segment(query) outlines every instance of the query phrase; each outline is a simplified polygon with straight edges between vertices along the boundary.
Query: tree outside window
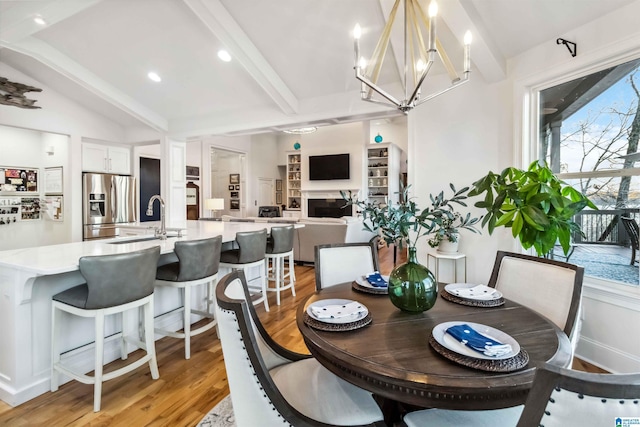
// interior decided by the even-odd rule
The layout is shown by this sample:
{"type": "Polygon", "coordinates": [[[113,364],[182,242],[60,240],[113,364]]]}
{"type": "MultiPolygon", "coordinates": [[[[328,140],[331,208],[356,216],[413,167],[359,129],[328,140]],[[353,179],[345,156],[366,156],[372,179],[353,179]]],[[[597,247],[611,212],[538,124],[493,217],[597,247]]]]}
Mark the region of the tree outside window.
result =
{"type": "Polygon", "coordinates": [[[630,284],[639,285],[638,265],[631,247],[637,246],[637,240],[628,229],[630,221],[621,218],[632,218],[637,223],[640,219],[640,154],[638,150],[640,130],[640,58],[563,84],[540,91],[540,123],[539,158],[546,161],[558,176],[590,198],[599,207],[599,211],[585,210],[575,220],[581,224],[584,235],[573,236],[576,250],[569,262],[584,265],[587,275],[630,284]]]}

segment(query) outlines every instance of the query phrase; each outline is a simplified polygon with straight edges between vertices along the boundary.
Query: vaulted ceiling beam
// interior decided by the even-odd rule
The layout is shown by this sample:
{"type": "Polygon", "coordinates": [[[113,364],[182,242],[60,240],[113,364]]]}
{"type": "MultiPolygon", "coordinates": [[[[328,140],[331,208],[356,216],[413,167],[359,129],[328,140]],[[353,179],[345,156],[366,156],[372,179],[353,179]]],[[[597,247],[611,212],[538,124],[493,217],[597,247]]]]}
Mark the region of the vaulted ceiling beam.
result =
{"type": "Polygon", "coordinates": [[[168,131],[168,120],[136,101],[131,97],[103,80],[50,45],[32,36],[45,28],[35,23],[32,19],[39,15],[45,19],[48,27],[55,24],[101,2],[103,0],[51,0],[49,1],[28,1],[18,2],[3,13],[0,17],[0,46],[33,58],[66,77],[103,99],[131,115],[156,130],[161,131],[168,131]]]}
{"type": "Polygon", "coordinates": [[[128,95],[103,80],[90,71],[48,44],[33,37],[28,37],[17,43],[6,43],[0,40],[0,47],[4,47],[33,58],[54,70],[79,85],[158,131],[168,131],[168,122],[165,118],[138,102],[128,95]]]}
{"type": "Polygon", "coordinates": [[[245,33],[219,0],[183,0],[206,26],[227,48],[235,60],[239,62],[282,110],[286,115],[297,114],[299,107],[299,101],[245,33]]]}

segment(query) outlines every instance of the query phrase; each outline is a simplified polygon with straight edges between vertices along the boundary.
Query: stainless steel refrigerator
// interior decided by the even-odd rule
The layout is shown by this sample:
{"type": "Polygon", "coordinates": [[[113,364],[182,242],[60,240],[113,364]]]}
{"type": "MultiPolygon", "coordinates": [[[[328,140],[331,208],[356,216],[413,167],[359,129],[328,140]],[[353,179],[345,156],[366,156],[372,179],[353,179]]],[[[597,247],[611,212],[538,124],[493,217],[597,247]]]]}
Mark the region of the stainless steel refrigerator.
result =
{"type": "Polygon", "coordinates": [[[83,240],[101,239],[114,237],[118,236],[118,226],[127,223],[134,223],[137,219],[136,204],[136,183],[135,178],[128,176],[93,173],[83,173],[83,240]]]}

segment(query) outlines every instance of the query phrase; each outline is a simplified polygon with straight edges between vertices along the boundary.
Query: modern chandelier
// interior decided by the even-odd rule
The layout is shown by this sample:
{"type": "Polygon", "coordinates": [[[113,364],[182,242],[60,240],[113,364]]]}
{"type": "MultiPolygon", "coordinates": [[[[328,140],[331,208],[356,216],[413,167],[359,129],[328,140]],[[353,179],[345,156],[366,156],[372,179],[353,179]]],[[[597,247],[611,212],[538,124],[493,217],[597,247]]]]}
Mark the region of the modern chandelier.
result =
{"type": "Polygon", "coordinates": [[[468,30],[464,36],[463,78],[459,76],[436,35],[436,19],[438,8],[436,1],[430,3],[427,16],[417,0],[395,0],[394,5],[372,56],[368,62],[360,55],[359,40],[361,36],[361,27],[357,23],[354,29],[355,70],[356,78],[361,81],[361,99],[365,101],[392,106],[406,113],[413,108],[450,90],[468,81],[470,73],[470,54],[471,34],[468,30]],[[395,21],[399,6],[404,1],[404,72],[402,78],[402,83],[404,94],[404,99],[400,100],[378,86],[378,79],[389,45],[392,27],[395,21]],[[426,96],[422,96],[421,87],[436,59],[436,53],[444,66],[451,80],[451,85],[444,89],[426,96]],[[423,29],[429,34],[426,47],[423,29]],[[383,99],[373,99],[374,92],[380,95],[383,99]]]}

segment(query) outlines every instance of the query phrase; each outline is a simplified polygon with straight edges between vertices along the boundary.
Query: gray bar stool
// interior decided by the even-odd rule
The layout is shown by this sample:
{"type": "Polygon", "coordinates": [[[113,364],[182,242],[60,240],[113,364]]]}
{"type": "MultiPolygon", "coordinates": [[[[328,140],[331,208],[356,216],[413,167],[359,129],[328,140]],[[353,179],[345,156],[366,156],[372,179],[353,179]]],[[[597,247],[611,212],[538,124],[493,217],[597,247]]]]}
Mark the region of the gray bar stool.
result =
{"type": "Polygon", "coordinates": [[[235,241],[239,249],[222,250],[220,261],[220,267],[235,270],[243,270],[246,277],[249,277],[248,270],[251,268],[258,267],[259,276],[247,281],[252,294],[254,306],[263,301],[266,311],[269,311],[267,292],[265,268],[265,255],[267,239],[267,229],[248,232],[237,232],[235,241]],[[253,284],[259,280],[259,285],[253,284]],[[257,296],[256,292],[260,292],[260,296],[257,296]]]}
{"type": "Polygon", "coordinates": [[[185,349],[185,359],[190,359],[190,337],[200,334],[210,329],[217,324],[214,314],[215,304],[214,286],[217,282],[222,240],[221,235],[212,238],[188,241],[177,241],[174,246],[174,251],[178,258],[178,262],[170,263],[157,268],[155,286],[178,288],[182,291],[183,306],[175,309],[156,317],[156,323],[178,311],[183,311],[183,332],[171,331],[157,327],[154,332],[166,336],[184,339],[185,349]],[[206,292],[206,311],[191,308],[191,289],[201,285],[207,285],[206,292]],[[212,320],[197,329],[191,330],[191,314],[201,316],[212,320]]]}
{"type": "Polygon", "coordinates": [[[271,228],[270,236],[267,242],[265,258],[265,269],[267,284],[267,291],[276,292],[276,297],[277,305],[280,305],[280,292],[291,288],[292,295],[295,296],[295,275],[293,255],[294,233],[294,225],[287,225],[289,226],[275,227],[271,228]],[[275,287],[269,286],[272,280],[275,287]],[[284,283],[287,278],[289,279],[287,284],[284,283]],[[285,266],[286,259],[288,266],[285,266]]]}
{"type": "Polygon", "coordinates": [[[94,384],[94,412],[100,411],[102,383],[132,371],[148,362],[153,379],[159,379],[155,350],[153,328],[153,298],[155,274],[160,251],[159,245],[145,250],[114,255],[92,256],[80,257],[79,268],[87,283],[72,288],[52,296],[52,345],[51,392],[57,391],[59,383],[59,373],[86,384],[94,384]],[[95,318],[95,365],[93,377],[72,370],[62,364],[59,346],[60,337],[60,323],[62,311],[78,316],[95,318]],[[127,359],[126,342],[132,343],[147,352],[143,357],[125,366],[108,373],[103,374],[104,327],[105,315],[121,313],[122,331],[119,335],[122,361],[127,359]],[[145,328],[144,343],[138,339],[125,335],[125,311],[143,306],[145,328]]]}

